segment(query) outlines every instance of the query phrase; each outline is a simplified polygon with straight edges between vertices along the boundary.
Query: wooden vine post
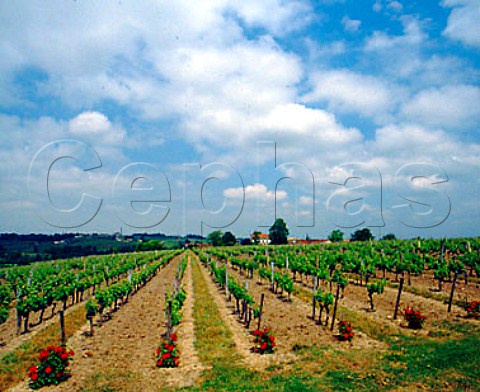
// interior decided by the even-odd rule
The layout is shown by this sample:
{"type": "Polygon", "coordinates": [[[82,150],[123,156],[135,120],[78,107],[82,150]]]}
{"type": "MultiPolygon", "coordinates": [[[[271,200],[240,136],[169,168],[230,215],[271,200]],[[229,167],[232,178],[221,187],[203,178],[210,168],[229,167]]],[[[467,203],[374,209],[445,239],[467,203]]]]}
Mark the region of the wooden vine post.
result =
{"type": "Polygon", "coordinates": [[[271,264],[271,291],[274,292],[274,261],[272,261],[271,264]]]}
{"type": "Polygon", "coordinates": [[[451,307],[452,305],[455,288],[458,275],[456,271],[454,274],[451,291],[449,299],[448,307],[447,312],[450,313],[451,311],[451,307]]]}
{"type": "MultiPolygon", "coordinates": [[[[22,318],[20,311],[17,306],[16,312],[17,318],[17,335],[19,335],[21,334],[21,330],[22,318]]],[[[17,296],[17,302],[18,300],[19,296],[18,298],[17,296]]]]}
{"type": "Polygon", "coordinates": [[[261,321],[263,312],[264,298],[264,293],[261,294],[261,295],[259,311],[258,320],[258,324],[257,329],[260,330],[261,325],[261,321]]]}
{"type": "Polygon", "coordinates": [[[404,282],[404,277],[401,277],[400,279],[399,288],[396,301],[394,313],[393,319],[396,320],[398,312],[398,309],[400,304],[400,300],[404,282]]]}
{"type": "Polygon", "coordinates": [[[61,335],[61,347],[65,349],[66,347],[66,336],[65,325],[64,312],[65,311],[61,310],[59,312],[60,323],[61,335]]]}
{"type": "Polygon", "coordinates": [[[314,285],[312,299],[312,320],[315,320],[316,302],[316,298],[315,293],[317,289],[317,279],[315,276],[314,281],[314,285]]]}
{"type": "Polygon", "coordinates": [[[167,319],[166,321],[167,325],[167,329],[166,336],[169,337],[173,331],[172,320],[172,300],[170,299],[168,300],[167,311],[167,319]]]}
{"type": "Polygon", "coordinates": [[[225,282],[225,287],[227,299],[228,303],[229,302],[231,301],[231,297],[229,292],[228,283],[228,264],[227,262],[225,269],[225,278],[226,284],[225,282]]]}
{"type": "Polygon", "coordinates": [[[337,283],[337,287],[335,299],[333,315],[330,330],[333,331],[335,322],[336,315],[338,304],[340,289],[340,284],[337,283]]]}
{"type": "Polygon", "coordinates": [[[89,336],[93,336],[94,334],[93,320],[93,316],[89,315],[86,316],[88,317],[86,317],[89,322],[89,336]]]}

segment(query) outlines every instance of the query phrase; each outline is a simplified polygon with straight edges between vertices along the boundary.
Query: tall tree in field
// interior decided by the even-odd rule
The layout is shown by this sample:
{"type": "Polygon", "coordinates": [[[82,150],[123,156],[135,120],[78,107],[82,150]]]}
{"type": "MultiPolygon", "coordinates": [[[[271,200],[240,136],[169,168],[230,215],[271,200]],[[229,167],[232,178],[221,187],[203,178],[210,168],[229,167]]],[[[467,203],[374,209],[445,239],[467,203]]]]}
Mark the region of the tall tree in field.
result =
{"type": "Polygon", "coordinates": [[[387,234],[382,237],[382,240],[396,240],[396,238],[395,234],[391,233],[387,234]]]}
{"type": "Polygon", "coordinates": [[[258,236],[262,233],[259,231],[254,231],[253,236],[253,238],[252,238],[255,245],[258,245],[260,241],[260,237],[258,236]]]}
{"type": "Polygon", "coordinates": [[[222,241],[223,245],[227,246],[231,246],[236,244],[236,237],[229,231],[222,236],[222,241]]]}
{"type": "Polygon", "coordinates": [[[367,241],[375,239],[369,228],[365,228],[360,230],[360,229],[355,231],[351,236],[351,240],[354,241],[367,241]]]}
{"type": "Polygon", "coordinates": [[[344,233],[340,230],[338,229],[334,229],[328,237],[328,239],[332,242],[339,242],[343,241],[344,235],[344,233]]]}
{"type": "Polygon", "coordinates": [[[272,226],[269,230],[269,237],[272,245],[287,244],[288,242],[288,237],[289,231],[286,224],[282,218],[277,218],[272,226]]]}
{"type": "Polygon", "coordinates": [[[222,231],[218,230],[210,233],[207,238],[210,243],[214,246],[220,246],[223,244],[222,239],[223,234],[222,231]]]}

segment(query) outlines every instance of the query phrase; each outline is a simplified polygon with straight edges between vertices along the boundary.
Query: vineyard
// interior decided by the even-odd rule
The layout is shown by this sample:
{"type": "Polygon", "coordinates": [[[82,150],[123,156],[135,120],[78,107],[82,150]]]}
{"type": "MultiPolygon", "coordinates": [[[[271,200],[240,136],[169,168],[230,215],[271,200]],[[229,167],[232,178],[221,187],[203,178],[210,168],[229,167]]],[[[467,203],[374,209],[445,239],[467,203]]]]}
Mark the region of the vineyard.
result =
{"type": "Polygon", "coordinates": [[[0,270],[0,391],[22,391],[41,388],[48,391],[279,390],[299,391],[338,390],[479,390],[480,242],[478,238],[463,239],[360,242],[288,246],[244,246],[197,248],[192,251],[156,251],[74,258],[0,270]]]}

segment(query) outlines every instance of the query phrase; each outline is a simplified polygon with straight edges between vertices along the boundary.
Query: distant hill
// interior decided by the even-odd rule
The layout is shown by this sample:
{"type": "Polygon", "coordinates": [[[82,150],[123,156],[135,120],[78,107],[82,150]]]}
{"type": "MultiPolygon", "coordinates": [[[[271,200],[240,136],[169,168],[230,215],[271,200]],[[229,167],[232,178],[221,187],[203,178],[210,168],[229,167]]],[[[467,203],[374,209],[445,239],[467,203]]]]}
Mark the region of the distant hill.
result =
{"type": "Polygon", "coordinates": [[[161,233],[136,233],[124,236],[120,233],[109,234],[99,233],[35,234],[0,233],[0,265],[23,265],[38,261],[84,256],[95,254],[104,254],[126,252],[131,252],[137,250],[145,250],[154,248],[173,249],[183,247],[186,243],[197,242],[204,242],[206,238],[191,233],[186,236],[168,235],[161,233]]]}

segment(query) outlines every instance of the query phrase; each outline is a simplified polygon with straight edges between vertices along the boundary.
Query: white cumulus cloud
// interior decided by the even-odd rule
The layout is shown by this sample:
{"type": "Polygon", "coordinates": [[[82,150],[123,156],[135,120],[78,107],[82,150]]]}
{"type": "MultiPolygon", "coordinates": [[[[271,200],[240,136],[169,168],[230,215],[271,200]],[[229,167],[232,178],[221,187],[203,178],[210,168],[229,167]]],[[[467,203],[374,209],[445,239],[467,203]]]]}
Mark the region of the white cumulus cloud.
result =
{"type": "Polygon", "coordinates": [[[443,34],[452,39],[460,41],[469,46],[480,47],[480,2],[476,0],[444,0],[441,4],[445,7],[454,7],[448,18],[447,26],[443,32],[443,34]]]}
{"type": "Polygon", "coordinates": [[[280,190],[275,191],[273,190],[268,190],[264,184],[256,183],[245,187],[233,188],[229,188],[224,191],[224,196],[227,197],[237,199],[242,198],[245,194],[245,200],[254,199],[261,201],[266,202],[274,200],[285,200],[288,196],[286,191],[280,190]]]}
{"type": "Polygon", "coordinates": [[[480,124],[480,88],[468,85],[453,85],[439,88],[426,89],[420,92],[409,101],[405,105],[402,110],[404,115],[411,121],[418,121],[426,125],[439,127],[460,129],[461,128],[469,129],[480,124]]]}
{"type": "Polygon", "coordinates": [[[361,116],[382,118],[394,108],[398,95],[393,93],[395,88],[378,78],[373,76],[358,73],[345,69],[341,70],[332,70],[324,72],[316,72],[312,77],[313,90],[306,97],[307,101],[327,101],[330,110],[346,113],[359,113],[361,116]]]}

